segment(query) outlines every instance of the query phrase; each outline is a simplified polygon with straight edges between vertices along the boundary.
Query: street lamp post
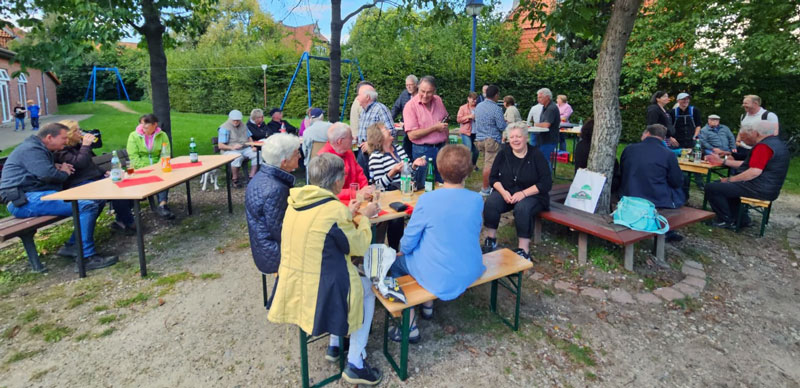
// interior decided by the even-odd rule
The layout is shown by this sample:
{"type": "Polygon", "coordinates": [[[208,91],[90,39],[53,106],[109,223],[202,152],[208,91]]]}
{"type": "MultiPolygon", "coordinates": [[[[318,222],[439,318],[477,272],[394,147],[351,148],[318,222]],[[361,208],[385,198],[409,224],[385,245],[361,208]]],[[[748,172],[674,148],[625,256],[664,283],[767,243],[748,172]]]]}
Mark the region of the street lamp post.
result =
{"type": "Polygon", "coordinates": [[[480,13],[483,6],[483,0],[468,0],[466,7],[466,14],[473,17],[472,40],[471,67],[470,84],[470,91],[475,92],[475,71],[476,55],[477,17],[480,13]]]}
{"type": "Polygon", "coordinates": [[[264,109],[268,108],[267,107],[267,100],[266,81],[266,70],[268,66],[266,64],[262,64],[261,67],[263,71],[263,85],[264,105],[264,109]]]}

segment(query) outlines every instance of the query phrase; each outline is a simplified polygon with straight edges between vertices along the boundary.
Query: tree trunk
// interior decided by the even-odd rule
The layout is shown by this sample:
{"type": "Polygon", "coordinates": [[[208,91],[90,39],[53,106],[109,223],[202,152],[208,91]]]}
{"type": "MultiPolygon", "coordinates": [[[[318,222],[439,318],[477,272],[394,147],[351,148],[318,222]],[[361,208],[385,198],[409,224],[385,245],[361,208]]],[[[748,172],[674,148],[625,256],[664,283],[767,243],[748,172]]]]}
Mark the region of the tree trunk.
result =
{"type": "Polygon", "coordinates": [[[608,178],[599,199],[596,212],[600,214],[607,214],[610,210],[610,188],[613,177],[613,169],[616,158],[616,151],[621,131],[621,117],[619,107],[619,84],[622,61],[626,51],[626,46],[632,31],[642,0],[615,0],[612,12],[603,40],[598,58],[598,67],[593,90],[594,130],[588,164],[588,170],[604,174],[608,178]]]}
{"type": "Polygon", "coordinates": [[[329,90],[328,113],[328,118],[331,122],[335,122],[339,121],[339,100],[341,85],[341,32],[343,25],[341,18],[341,0],[332,0],[331,3],[332,16],[331,21],[330,61],[330,77],[329,90]]]}
{"type": "Polygon", "coordinates": [[[166,29],[160,19],[160,13],[157,6],[155,6],[153,0],[142,0],[142,7],[144,22],[142,26],[142,31],[148,45],[148,50],[150,61],[150,76],[152,92],[151,95],[152,100],[153,112],[158,118],[160,127],[168,136],[170,140],[170,145],[172,146],[170,106],[167,73],[167,61],[163,45],[163,35],[166,29]]]}

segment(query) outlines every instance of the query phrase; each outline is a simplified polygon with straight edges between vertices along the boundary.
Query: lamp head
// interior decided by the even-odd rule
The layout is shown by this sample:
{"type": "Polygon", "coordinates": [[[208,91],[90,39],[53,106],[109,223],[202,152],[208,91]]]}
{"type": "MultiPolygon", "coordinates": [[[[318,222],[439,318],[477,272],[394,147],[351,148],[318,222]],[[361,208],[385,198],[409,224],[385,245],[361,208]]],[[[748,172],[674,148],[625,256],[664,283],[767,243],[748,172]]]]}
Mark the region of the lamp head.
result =
{"type": "Polygon", "coordinates": [[[482,0],[468,0],[466,6],[466,12],[468,16],[478,16],[480,13],[484,5],[482,0]]]}
{"type": "Polygon", "coordinates": [[[263,71],[266,71],[267,67],[267,66],[266,64],[262,64],[261,67],[263,71]]]}

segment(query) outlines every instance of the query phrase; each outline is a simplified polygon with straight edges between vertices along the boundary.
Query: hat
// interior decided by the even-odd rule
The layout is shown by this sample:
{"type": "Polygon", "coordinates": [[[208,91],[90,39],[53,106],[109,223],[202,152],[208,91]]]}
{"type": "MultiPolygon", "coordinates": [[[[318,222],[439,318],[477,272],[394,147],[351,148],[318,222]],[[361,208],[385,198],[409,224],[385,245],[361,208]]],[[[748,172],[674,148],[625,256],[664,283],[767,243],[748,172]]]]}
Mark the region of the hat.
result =
{"type": "Polygon", "coordinates": [[[274,108],[270,110],[269,113],[270,116],[274,115],[277,112],[282,112],[282,109],[280,108],[274,108]]]}
{"type": "Polygon", "coordinates": [[[230,110],[229,117],[228,115],[229,120],[237,120],[241,121],[243,117],[242,113],[238,110],[232,110],[231,112],[230,110]]]}
{"type": "Polygon", "coordinates": [[[677,100],[681,100],[686,98],[690,98],[691,97],[690,94],[683,92],[684,93],[679,93],[677,96],[677,100]]]}
{"type": "Polygon", "coordinates": [[[720,118],[720,116],[715,114],[712,114],[708,116],[708,119],[714,119],[719,120],[720,118]]]}
{"type": "Polygon", "coordinates": [[[312,108],[309,113],[309,116],[312,118],[317,118],[323,115],[323,110],[319,108],[312,108]]]}

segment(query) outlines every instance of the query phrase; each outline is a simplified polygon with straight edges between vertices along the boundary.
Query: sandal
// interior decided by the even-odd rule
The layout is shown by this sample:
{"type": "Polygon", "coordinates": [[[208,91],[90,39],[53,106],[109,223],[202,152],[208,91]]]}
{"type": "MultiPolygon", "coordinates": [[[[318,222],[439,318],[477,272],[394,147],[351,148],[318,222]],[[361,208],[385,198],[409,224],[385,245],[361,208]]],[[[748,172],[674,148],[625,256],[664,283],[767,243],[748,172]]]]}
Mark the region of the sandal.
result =
{"type": "Polygon", "coordinates": [[[433,319],[433,306],[429,307],[421,306],[421,317],[426,320],[430,320],[433,319]]]}
{"type": "MultiPolygon", "coordinates": [[[[420,341],[421,337],[418,327],[416,324],[416,315],[414,319],[410,324],[409,337],[409,343],[415,344],[420,341]]],[[[402,333],[399,327],[395,326],[390,328],[389,333],[389,337],[392,341],[397,342],[402,342],[402,333]]]]}

